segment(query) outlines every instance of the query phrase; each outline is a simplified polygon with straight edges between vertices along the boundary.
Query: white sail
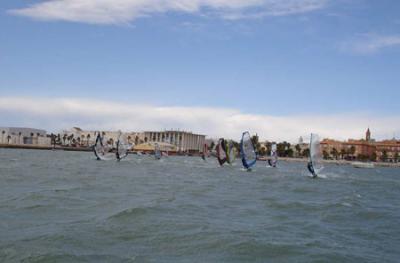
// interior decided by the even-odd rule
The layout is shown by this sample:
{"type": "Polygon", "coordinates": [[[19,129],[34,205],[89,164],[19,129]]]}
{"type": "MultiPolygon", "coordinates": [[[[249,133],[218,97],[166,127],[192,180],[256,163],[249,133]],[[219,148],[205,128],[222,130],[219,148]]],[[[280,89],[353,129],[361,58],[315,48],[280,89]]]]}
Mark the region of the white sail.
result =
{"type": "Polygon", "coordinates": [[[236,149],[232,140],[230,140],[227,144],[227,161],[229,164],[233,164],[235,162],[236,156],[237,154],[236,149]]]}
{"type": "Polygon", "coordinates": [[[157,143],[156,142],[154,152],[156,160],[157,159],[161,159],[162,156],[159,144],[157,143]]]}
{"type": "Polygon", "coordinates": [[[206,160],[207,157],[209,157],[208,145],[206,143],[203,145],[203,149],[201,155],[201,156],[203,160],[206,160]]]}
{"type": "Polygon", "coordinates": [[[276,167],[278,157],[277,150],[277,144],[275,143],[274,142],[271,146],[270,159],[268,161],[269,165],[273,167],[276,167]]]}
{"type": "Polygon", "coordinates": [[[311,134],[310,141],[310,163],[316,175],[320,172],[321,172],[323,168],[322,157],[320,142],[319,136],[316,134],[311,134]]]}
{"type": "Polygon", "coordinates": [[[116,148],[116,156],[117,160],[121,160],[127,156],[128,155],[128,151],[131,146],[129,144],[126,137],[121,133],[123,132],[119,132],[118,141],[117,139],[116,148]]]}
{"type": "Polygon", "coordinates": [[[99,133],[98,133],[95,144],[93,147],[94,153],[98,160],[110,160],[115,158],[115,154],[112,151],[113,146],[112,145],[110,141],[103,135],[103,136],[99,133]]]}

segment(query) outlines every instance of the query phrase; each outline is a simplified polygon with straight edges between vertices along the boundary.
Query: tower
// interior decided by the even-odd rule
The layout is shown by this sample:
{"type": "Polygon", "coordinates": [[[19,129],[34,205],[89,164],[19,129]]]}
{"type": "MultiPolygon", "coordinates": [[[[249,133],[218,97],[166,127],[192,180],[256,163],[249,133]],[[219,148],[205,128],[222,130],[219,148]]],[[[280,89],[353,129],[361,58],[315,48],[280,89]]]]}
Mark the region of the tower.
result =
{"type": "Polygon", "coordinates": [[[366,132],[366,140],[367,142],[371,141],[371,133],[369,127],[366,132]]]}

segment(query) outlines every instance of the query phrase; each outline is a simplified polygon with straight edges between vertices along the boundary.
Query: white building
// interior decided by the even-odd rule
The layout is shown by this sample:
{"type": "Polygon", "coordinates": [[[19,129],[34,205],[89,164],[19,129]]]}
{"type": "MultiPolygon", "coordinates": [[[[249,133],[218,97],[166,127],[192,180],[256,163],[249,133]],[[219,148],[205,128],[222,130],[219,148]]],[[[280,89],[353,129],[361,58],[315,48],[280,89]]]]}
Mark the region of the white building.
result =
{"type": "Polygon", "coordinates": [[[144,138],[144,142],[162,142],[171,144],[176,146],[178,151],[185,152],[192,152],[190,151],[198,152],[202,150],[205,143],[205,135],[195,134],[190,132],[171,130],[164,131],[148,131],[144,132],[143,136],[144,138]]]}
{"type": "Polygon", "coordinates": [[[13,127],[0,127],[0,144],[28,145],[49,146],[51,145],[51,138],[47,137],[46,131],[45,130],[29,128],[13,127]]]}
{"type": "MultiPolygon", "coordinates": [[[[170,131],[157,131],[135,132],[131,132],[123,133],[123,135],[131,145],[139,145],[139,144],[156,142],[160,143],[164,143],[176,146],[177,151],[186,152],[197,152],[202,150],[205,143],[205,135],[194,134],[190,132],[169,130],[170,131]]],[[[60,134],[63,144],[72,144],[69,138],[73,138],[75,143],[84,146],[89,146],[94,144],[98,133],[102,133],[106,138],[115,144],[118,141],[119,131],[84,131],[78,127],[74,127],[70,130],[64,131],[60,134]]]]}

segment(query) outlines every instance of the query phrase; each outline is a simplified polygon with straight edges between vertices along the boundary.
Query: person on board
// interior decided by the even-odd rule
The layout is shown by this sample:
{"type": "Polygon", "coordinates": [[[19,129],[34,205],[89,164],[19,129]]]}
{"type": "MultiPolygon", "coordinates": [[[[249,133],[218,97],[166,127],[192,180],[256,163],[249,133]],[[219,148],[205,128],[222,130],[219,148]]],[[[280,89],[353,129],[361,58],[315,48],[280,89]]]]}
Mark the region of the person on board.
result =
{"type": "Polygon", "coordinates": [[[311,161],[309,161],[307,165],[307,167],[310,172],[313,176],[313,178],[317,178],[317,175],[315,171],[311,161]]]}
{"type": "Polygon", "coordinates": [[[119,151],[120,143],[118,139],[116,153],[116,157],[118,162],[121,161],[121,157],[119,153],[119,151]]]}
{"type": "MultiPolygon", "coordinates": [[[[101,139],[100,133],[99,132],[96,139],[96,143],[93,147],[96,157],[97,160],[101,160],[101,159],[98,155],[95,149],[95,148],[98,143],[102,144],[101,139]]],[[[103,152],[103,149],[102,150],[103,152]]],[[[104,153],[103,154],[104,156],[104,153]]]]}

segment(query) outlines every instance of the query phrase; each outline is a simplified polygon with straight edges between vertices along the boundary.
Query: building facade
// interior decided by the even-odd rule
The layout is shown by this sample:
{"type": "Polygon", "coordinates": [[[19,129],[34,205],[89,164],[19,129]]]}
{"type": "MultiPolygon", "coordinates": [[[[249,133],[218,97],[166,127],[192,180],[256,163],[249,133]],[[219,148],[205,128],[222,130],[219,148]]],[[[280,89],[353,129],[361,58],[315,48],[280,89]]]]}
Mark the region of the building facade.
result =
{"type": "Polygon", "coordinates": [[[17,127],[0,127],[0,144],[26,145],[50,146],[51,142],[51,138],[47,136],[47,134],[45,130],[29,128],[17,127]]]}
{"type": "Polygon", "coordinates": [[[351,139],[345,142],[328,139],[324,139],[321,143],[322,150],[325,155],[329,155],[330,158],[337,158],[339,157],[347,159],[359,159],[375,161],[382,161],[397,162],[399,161],[400,147],[400,140],[392,139],[393,140],[376,141],[371,138],[371,132],[369,128],[367,129],[364,139],[357,140],[351,139]]]}
{"type": "MultiPolygon", "coordinates": [[[[174,146],[177,152],[197,152],[201,151],[205,142],[205,135],[195,134],[190,132],[171,130],[166,131],[157,131],[131,132],[123,133],[124,136],[130,144],[135,145],[147,144],[151,145],[155,143],[159,143],[159,145],[174,146]]],[[[72,145],[89,146],[93,145],[99,132],[109,140],[114,146],[118,139],[119,131],[85,131],[77,127],[73,127],[71,130],[63,131],[60,135],[63,145],[72,145]]]]}
{"type": "Polygon", "coordinates": [[[190,132],[171,130],[165,131],[147,131],[143,133],[143,138],[145,143],[150,142],[161,142],[170,144],[176,146],[178,152],[197,152],[201,151],[205,142],[205,135],[195,134],[190,132]]]}

